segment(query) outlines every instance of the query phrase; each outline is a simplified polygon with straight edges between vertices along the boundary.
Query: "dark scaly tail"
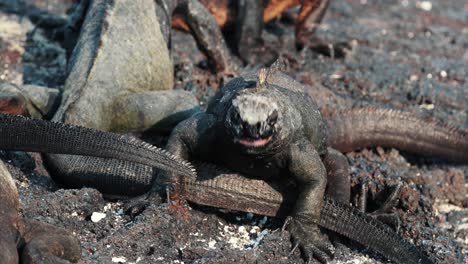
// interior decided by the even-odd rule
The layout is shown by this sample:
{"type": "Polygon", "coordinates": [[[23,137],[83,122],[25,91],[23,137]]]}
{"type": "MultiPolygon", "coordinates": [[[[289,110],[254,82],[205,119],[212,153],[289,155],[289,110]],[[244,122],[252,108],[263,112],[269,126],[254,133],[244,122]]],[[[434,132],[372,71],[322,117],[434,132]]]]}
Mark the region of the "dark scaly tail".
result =
{"type": "Polygon", "coordinates": [[[185,161],[178,159],[171,154],[162,149],[156,147],[137,139],[116,134],[73,125],[35,119],[31,119],[19,116],[0,114],[0,149],[9,150],[17,150],[50,153],[84,155],[98,157],[124,160],[162,169],[181,174],[188,177],[195,177],[195,171],[191,164],[185,161]]]}
{"type": "MultiPolygon", "coordinates": [[[[249,178],[244,175],[232,172],[222,167],[204,163],[196,164],[198,173],[197,179],[182,177],[180,183],[181,190],[179,190],[184,197],[193,202],[205,205],[249,212],[272,216],[283,216],[288,215],[296,199],[294,185],[288,184],[288,179],[284,182],[270,182],[249,178]]],[[[433,263],[422,254],[414,245],[408,242],[386,225],[352,207],[341,204],[325,197],[322,206],[320,219],[318,225],[358,242],[371,249],[398,263],[433,263]]]]}
{"type": "Polygon", "coordinates": [[[468,133],[459,129],[447,126],[431,120],[426,120],[419,118],[412,114],[396,110],[385,109],[381,109],[373,107],[366,107],[335,113],[325,117],[329,127],[329,137],[328,142],[331,147],[343,152],[347,152],[363,148],[376,146],[391,147],[421,155],[438,157],[451,161],[468,163],[468,133]]]}
{"type": "Polygon", "coordinates": [[[388,258],[398,263],[409,263],[413,264],[422,263],[431,263],[433,262],[420,253],[415,246],[407,242],[387,226],[352,207],[342,205],[335,202],[331,199],[325,197],[320,220],[320,226],[331,230],[371,248],[388,258]]]}

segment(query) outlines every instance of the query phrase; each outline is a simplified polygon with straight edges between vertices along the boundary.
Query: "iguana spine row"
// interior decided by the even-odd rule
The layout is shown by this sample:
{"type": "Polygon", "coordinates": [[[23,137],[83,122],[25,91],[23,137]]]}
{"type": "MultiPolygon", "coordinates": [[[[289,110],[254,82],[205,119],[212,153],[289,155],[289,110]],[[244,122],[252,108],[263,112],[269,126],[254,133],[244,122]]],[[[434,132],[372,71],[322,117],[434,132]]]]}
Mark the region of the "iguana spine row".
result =
{"type": "Polygon", "coordinates": [[[194,177],[196,174],[194,168],[189,162],[180,160],[164,150],[151,145],[134,138],[73,125],[36,119],[30,119],[25,117],[0,114],[0,148],[6,150],[17,150],[63,154],[87,155],[97,157],[117,159],[121,159],[146,165],[170,171],[184,175],[188,177],[194,177]]]}

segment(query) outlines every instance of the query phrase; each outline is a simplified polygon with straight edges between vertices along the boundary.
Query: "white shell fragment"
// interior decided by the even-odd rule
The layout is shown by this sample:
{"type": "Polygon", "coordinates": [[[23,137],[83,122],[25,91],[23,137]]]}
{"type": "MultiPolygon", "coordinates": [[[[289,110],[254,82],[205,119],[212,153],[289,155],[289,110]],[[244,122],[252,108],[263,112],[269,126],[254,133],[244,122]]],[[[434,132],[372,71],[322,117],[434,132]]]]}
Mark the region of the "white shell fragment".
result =
{"type": "Polygon", "coordinates": [[[105,218],[106,216],[106,214],[105,213],[97,212],[93,212],[91,216],[91,221],[95,223],[96,223],[105,218]]]}

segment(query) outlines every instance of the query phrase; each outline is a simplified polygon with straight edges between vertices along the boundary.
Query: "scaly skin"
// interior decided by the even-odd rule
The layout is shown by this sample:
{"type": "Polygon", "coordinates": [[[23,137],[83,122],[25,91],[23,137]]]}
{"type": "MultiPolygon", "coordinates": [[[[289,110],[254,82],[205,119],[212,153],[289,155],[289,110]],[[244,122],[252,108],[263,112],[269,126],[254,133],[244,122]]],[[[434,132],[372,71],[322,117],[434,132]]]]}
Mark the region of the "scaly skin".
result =
{"type": "MultiPolygon", "coordinates": [[[[156,7],[155,2],[150,0],[123,1],[90,0],[79,3],[86,8],[77,8],[85,17],[81,27],[81,31],[68,63],[69,74],[65,84],[62,103],[53,118],[54,121],[74,124],[106,131],[123,132],[142,131],[150,128],[156,129],[160,123],[169,128],[200,110],[197,99],[190,93],[180,90],[167,90],[173,87],[173,69],[167,45],[160,29],[159,20],[155,13],[156,7]]],[[[47,155],[46,160],[49,166],[54,169],[54,179],[70,186],[77,182],[76,175],[69,172],[70,166],[77,167],[76,161],[83,158],[63,155],[47,155]]],[[[81,166],[93,162],[94,158],[89,158],[81,166]]]]}
{"type": "Polygon", "coordinates": [[[328,145],[342,152],[347,152],[363,148],[375,146],[391,147],[420,155],[437,157],[451,161],[468,163],[468,133],[457,128],[447,126],[432,120],[424,120],[412,114],[390,109],[380,109],[373,107],[355,109],[331,114],[325,118],[328,124],[329,130],[328,145]]]}
{"type": "MultiPolygon", "coordinates": [[[[296,198],[294,182],[267,182],[250,178],[210,164],[196,164],[198,174],[196,179],[181,177],[174,184],[177,192],[183,197],[196,203],[215,207],[226,208],[276,217],[286,217],[296,198]]],[[[432,263],[429,259],[422,254],[411,244],[404,240],[387,226],[367,215],[351,207],[343,205],[326,196],[324,200],[320,219],[317,224],[356,241],[380,253],[386,257],[398,263],[432,263]]]]}
{"type": "Polygon", "coordinates": [[[176,158],[165,150],[155,147],[135,138],[73,125],[36,119],[31,119],[19,116],[0,114],[0,149],[7,150],[17,150],[50,153],[59,153],[90,156],[111,159],[120,159],[125,160],[179,173],[188,177],[193,177],[196,175],[191,165],[187,162],[176,158]]]}
{"type": "MultiPolygon", "coordinates": [[[[97,188],[109,194],[136,195],[148,190],[155,179],[152,167],[143,166],[124,161],[97,159],[89,157],[81,157],[74,172],[70,170],[69,174],[76,174],[75,181],[70,184],[76,187],[85,185],[97,188]]],[[[190,119],[183,122],[175,131],[169,143],[170,148],[175,145],[177,148],[172,147],[175,155],[185,159],[199,159],[223,156],[219,155],[210,156],[207,146],[221,146],[210,142],[211,138],[230,138],[225,135],[217,137],[215,133],[224,132],[224,122],[216,123],[216,119],[211,117],[207,118],[205,114],[199,114],[190,119]],[[190,153],[176,150],[180,144],[182,139],[185,146],[193,146],[190,153]],[[216,129],[208,129],[217,123],[216,129]],[[180,142],[173,143],[175,139],[180,142]]],[[[322,133],[320,137],[310,137],[316,145],[321,146],[320,151],[327,154],[322,156],[328,173],[329,182],[334,182],[333,187],[340,186],[333,193],[343,193],[348,192],[348,198],[338,198],[344,202],[349,201],[349,182],[343,181],[341,176],[334,180],[330,180],[334,175],[333,171],[340,171],[343,166],[339,164],[335,169],[326,163],[336,163],[336,157],[328,161],[327,157],[338,154],[331,149],[326,149],[322,133]]],[[[381,119],[382,113],[387,113],[386,131],[389,135],[397,133],[401,128],[398,124],[401,120],[398,116],[411,116],[401,112],[369,108],[364,110],[354,110],[349,113],[365,113],[370,117],[377,116],[381,119]],[[394,122],[388,122],[393,118],[395,118],[394,122]]],[[[241,84],[251,84],[249,80],[255,80],[254,76],[235,79],[216,95],[210,105],[209,111],[227,111],[227,106],[216,102],[231,102],[222,98],[225,92],[228,96],[235,96],[231,91],[241,84]]],[[[282,74],[268,76],[268,83],[274,82],[280,87],[286,87],[290,90],[300,93],[302,89],[301,85],[282,74]]],[[[442,146],[452,149],[456,149],[458,145],[450,139],[464,140],[466,133],[453,129],[446,129],[447,139],[437,142],[442,146]]],[[[407,129],[416,134],[426,130],[426,128],[444,130],[444,126],[438,126],[433,123],[427,123],[412,116],[413,121],[406,125],[418,124],[417,129],[407,129]]],[[[345,144],[358,148],[360,143],[369,147],[358,135],[363,135],[364,140],[369,138],[358,132],[354,137],[346,138],[345,144]]],[[[374,118],[361,118],[360,127],[368,127],[376,130],[376,126],[366,126],[377,123],[374,118]]],[[[355,119],[354,115],[342,114],[342,124],[349,124],[355,119]],[[350,122],[346,119],[351,117],[350,122]]],[[[331,131],[341,131],[333,126],[333,120],[339,120],[340,114],[327,120],[331,131]]],[[[422,150],[411,145],[417,146],[423,143],[415,141],[408,143],[408,150],[412,149],[417,152],[422,150]]],[[[202,194],[197,196],[187,198],[194,202],[203,203],[202,194]]],[[[321,132],[326,132],[321,121],[314,126],[321,132]]],[[[259,171],[265,175],[274,175],[274,171],[259,171]]],[[[433,141],[430,134],[422,139],[428,142],[433,141]]],[[[241,168],[249,168],[248,166],[234,165],[234,169],[241,168]]],[[[341,171],[341,175],[347,176],[347,171],[341,171]]],[[[310,119],[314,121],[314,115],[307,115],[310,119]]],[[[257,203],[251,206],[262,208],[257,203]]],[[[445,157],[449,159],[455,157],[449,155],[445,157]]],[[[258,213],[269,214],[265,210],[258,213]]],[[[351,133],[353,133],[353,127],[349,127],[351,133]]],[[[371,145],[379,142],[371,141],[371,145]]],[[[286,120],[291,123],[291,118],[286,120]]],[[[332,139],[337,137],[332,134],[332,139]]],[[[224,151],[224,146],[219,148],[224,151]]],[[[71,168],[75,167],[73,162],[71,168]]]]}
{"type": "MultiPolygon", "coordinates": [[[[21,150],[58,152],[59,149],[63,149],[61,153],[70,153],[70,151],[80,150],[82,148],[75,148],[76,142],[69,144],[68,143],[71,138],[79,138],[88,135],[81,143],[85,146],[91,142],[98,145],[103,139],[93,140],[96,132],[90,133],[76,133],[74,129],[68,130],[72,127],[68,124],[61,128],[60,124],[48,125],[40,123],[45,121],[33,120],[33,123],[29,124],[19,117],[13,117],[7,116],[2,119],[2,124],[15,124],[9,128],[3,125],[1,140],[7,140],[2,143],[4,148],[21,150]],[[59,129],[57,137],[47,138],[42,135],[54,135],[54,129],[59,129]],[[18,131],[26,132],[19,138],[14,135],[18,131]],[[52,139],[59,140],[57,144],[52,144],[52,139]],[[51,146],[58,149],[51,149],[51,146]]],[[[84,162],[79,166],[85,166],[88,170],[82,170],[78,169],[76,173],[79,175],[74,183],[77,186],[81,186],[86,185],[98,188],[106,193],[125,195],[137,195],[149,189],[154,181],[154,175],[152,167],[135,164],[130,162],[104,159],[99,159],[83,157],[84,162]]],[[[396,111],[382,110],[372,108],[368,108],[364,110],[354,110],[350,113],[366,113],[366,116],[382,116],[382,113],[393,113],[386,115],[389,119],[400,116],[404,116],[409,120],[413,120],[406,125],[418,124],[418,131],[410,128],[411,133],[417,133],[428,129],[445,130],[448,136],[446,140],[438,141],[439,145],[455,149],[457,147],[451,139],[463,140],[466,136],[465,132],[454,129],[450,129],[431,123],[427,123],[420,119],[413,117],[409,114],[396,111]]],[[[193,134],[192,130],[209,125],[204,123],[186,121],[182,126],[190,125],[182,130],[178,128],[178,133],[183,132],[188,134],[185,137],[198,141],[204,138],[193,138],[193,134]]],[[[390,134],[397,133],[401,126],[395,125],[402,121],[400,117],[391,122],[386,122],[387,126],[385,131],[390,134]]],[[[137,160],[131,159],[133,156],[131,150],[127,156],[114,152],[110,151],[106,157],[111,157],[145,163],[144,159],[137,160]]],[[[359,144],[366,144],[365,140],[360,139],[360,132],[354,136],[346,139],[345,143],[352,146],[359,147],[359,144]]],[[[98,147],[90,148],[83,148],[83,153],[71,152],[73,154],[91,155],[97,149],[102,149],[102,144],[98,147]]],[[[257,213],[264,214],[271,214],[271,210],[261,206],[261,200],[259,203],[250,205],[254,208],[261,208],[257,213]]],[[[203,195],[200,193],[187,198],[196,203],[204,204],[203,195]]],[[[347,115],[343,114],[341,119],[344,124],[348,124],[356,118],[354,114],[347,115]],[[354,119],[346,120],[351,117],[354,119]]],[[[360,118],[361,126],[368,127],[366,121],[370,124],[375,124],[377,120],[370,118],[360,118]]],[[[294,83],[289,83],[288,79],[276,78],[275,82],[283,85],[300,84],[294,83]],[[283,83],[280,81],[287,81],[283,83]]],[[[227,207],[233,209],[237,209],[250,211],[248,205],[243,208],[236,208],[234,203],[228,203],[227,207]]],[[[330,126],[334,124],[331,120],[339,120],[338,115],[327,120],[330,126]]],[[[150,151],[146,159],[151,160],[154,154],[150,151]]],[[[416,152],[422,150],[417,148],[413,148],[409,145],[408,149],[414,149],[416,152]]],[[[424,139],[431,142],[431,134],[424,139]]],[[[420,145],[420,143],[416,141],[408,144],[420,145]]],[[[329,128],[333,131],[341,131],[334,127],[329,128]]],[[[238,78],[235,82],[230,84],[236,86],[236,82],[242,80],[238,78]]],[[[158,163],[157,157],[155,163],[146,164],[151,166],[158,163]]],[[[329,157],[333,151],[329,149],[327,152],[329,157]]],[[[338,188],[337,194],[340,189],[346,189],[346,183],[344,187],[338,188]]],[[[139,153],[143,151],[139,149],[132,152],[139,153]]],[[[173,168],[177,168],[180,164],[175,163],[173,168]]],[[[353,128],[351,125],[349,133],[353,133],[353,128]]],[[[114,135],[118,142],[120,136],[114,135]]],[[[219,96],[213,100],[222,100],[219,96]]],[[[183,178],[187,180],[193,179],[190,177],[183,178]]],[[[467,154],[462,152],[461,157],[467,154]]],[[[346,172],[340,174],[347,176],[346,172]]],[[[450,155],[445,158],[455,157],[450,155]]],[[[202,142],[201,146],[207,146],[202,142]]],[[[327,165],[327,171],[330,173],[329,169],[327,165]]],[[[5,244],[9,242],[0,241],[5,244]]],[[[324,163],[328,164],[325,158],[324,163]]],[[[332,135],[332,139],[337,137],[332,135]]],[[[376,144],[375,140],[371,143],[376,144]]],[[[338,165],[338,169],[342,167],[338,165]]],[[[342,201],[346,202],[346,198],[342,201]]]]}
{"type": "MultiPolygon", "coordinates": [[[[169,140],[167,149],[176,156],[188,160],[200,160],[224,165],[230,169],[238,171],[252,177],[270,176],[269,181],[278,178],[290,178],[298,184],[298,195],[291,214],[293,219],[289,227],[294,243],[298,243],[307,260],[314,257],[324,262],[328,260],[333,253],[333,246],[317,227],[320,216],[320,211],[326,186],[326,170],[322,160],[328,156],[326,130],[326,126],[318,109],[301,85],[286,75],[276,70],[262,70],[258,76],[254,75],[240,77],[231,81],[215,95],[209,104],[206,113],[198,114],[178,125],[174,130],[169,140]]],[[[174,176],[168,175],[168,179],[174,176]]]]}
{"type": "MultiPolygon", "coordinates": [[[[400,148],[420,154],[437,155],[448,160],[467,162],[467,133],[422,120],[400,111],[371,108],[354,110],[332,116],[324,121],[316,109],[315,105],[301,85],[277,70],[272,69],[269,73],[261,72],[256,82],[255,76],[245,76],[232,80],[213,97],[205,113],[196,115],[178,125],[174,130],[168,143],[167,149],[176,156],[186,160],[198,160],[220,164],[234,171],[244,174],[248,177],[272,181],[277,178],[285,178],[295,181],[299,194],[294,204],[291,214],[296,220],[292,226],[291,232],[293,239],[301,243],[307,257],[311,257],[310,247],[314,249],[313,255],[323,261],[328,258],[324,254],[328,246],[326,239],[322,239],[314,227],[320,217],[320,209],[325,186],[324,165],[327,165],[328,178],[333,184],[329,189],[329,193],[342,193],[341,201],[348,202],[350,184],[348,178],[334,177],[333,171],[348,176],[339,157],[329,158],[331,154],[337,155],[333,148],[345,151],[380,145],[380,139],[385,146],[400,148]],[[312,235],[316,240],[309,240],[312,235]],[[328,124],[330,133],[324,123],[328,124]]],[[[175,175],[167,175],[161,181],[171,182],[175,175]]],[[[206,194],[201,193],[198,197],[192,197],[188,200],[196,200],[206,194]]]]}
{"type": "MultiPolygon", "coordinates": [[[[195,177],[195,172],[189,163],[177,159],[167,152],[133,138],[87,128],[72,125],[10,115],[0,114],[0,149],[72,154],[81,155],[92,155],[96,157],[107,158],[106,160],[116,167],[115,173],[118,175],[126,169],[118,166],[119,161],[114,159],[121,159],[181,173],[189,177],[195,177]]],[[[18,213],[19,207],[18,194],[13,180],[4,165],[0,161],[0,234],[0,245],[2,249],[0,253],[0,263],[11,264],[17,264],[20,254],[22,263],[62,263],[77,262],[81,256],[81,249],[78,240],[67,232],[52,226],[32,221],[23,220],[18,213]],[[18,249],[23,249],[19,253],[18,249]]],[[[137,174],[134,180],[135,186],[139,179],[137,174]]],[[[150,186],[152,182],[145,182],[144,186],[150,186]]],[[[130,190],[138,191],[134,185],[130,190]]]]}
{"type": "MultiPolygon", "coordinates": [[[[325,158],[328,154],[328,152],[324,150],[323,144],[317,141],[323,141],[323,138],[314,138],[310,139],[306,139],[314,142],[301,142],[295,148],[291,149],[286,160],[301,161],[299,165],[293,164],[289,169],[298,174],[296,178],[301,181],[304,180],[307,185],[312,180],[317,182],[316,186],[309,186],[312,190],[308,190],[304,195],[304,200],[308,200],[304,204],[296,206],[298,208],[296,214],[298,216],[302,216],[302,220],[296,222],[299,223],[293,223],[293,229],[292,233],[301,233],[303,228],[304,229],[311,232],[307,233],[315,233],[315,230],[310,231],[311,227],[300,222],[310,223],[306,216],[311,215],[315,218],[319,207],[316,204],[321,202],[316,198],[321,196],[325,187],[323,183],[325,176],[323,165],[318,157],[321,154],[322,158],[325,158]],[[316,175],[309,175],[305,178],[301,178],[300,174],[308,168],[304,167],[312,167],[317,169],[318,179],[316,175]],[[306,156],[311,154],[316,156],[310,160],[306,156]],[[322,149],[322,153],[313,153],[317,149],[322,149]],[[296,226],[296,231],[294,231],[294,226],[296,226]],[[308,207],[302,212],[303,208],[308,207]],[[308,145],[311,143],[312,146],[308,145]]],[[[99,56],[101,51],[105,54],[110,51],[106,51],[106,46],[98,46],[101,45],[106,44],[105,41],[98,43],[91,41],[92,42],[87,42],[81,46],[78,44],[78,50],[72,57],[71,67],[72,71],[70,74],[69,80],[67,80],[67,86],[71,87],[76,84],[81,88],[86,86],[80,86],[80,83],[86,83],[86,85],[90,84],[92,86],[94,81],[97,80],[96,83],[102,82],[110,79],[109,76],[104,76],[100,80],[101,77],[99,73],[103,73],[103,70],[99,70],[99,65],[105,68],[109,68],[109,62],[104,59],[103,65],[99,64],[99,59],[103,58],[99,56]],[[85,71],[85,82],[81,79],[83,75],[80,75],[85,71]],[[76,75],[71,75],[76,68],[76,75]],[[94,72],[93,67],[97,67],[94,72]],[[73,76],[78,76],[75,80],[73,76]],[[74,65],[78,65],[75,69],[74,65]],[[93,72],[97,74],[93,76],[93,72]],[[102,66],[107,64],[107,67],[102,66]],[[91,46],[85,46],[89,44],[91,46]],[[91,63],[89,60],[91,57],[91,63]]],[[[83,38],[90,37],[90,39],[95,41],[96,39],[105,40],[105,32],[111,35],[112,30],[112,26],[116,26],[123,25],[118,23],[114,24],[106,24],[106,17],[102,20],[90,21],[85,21],[84,27],[84,31],[89,33],[89,35],[83,34],[83,38]],[[103,34],[98,38],[96,38],[96,34],[103,34]],[[96,25],[92,24],[96,22],[96,25]],[[105,27],[110,25],[111,27],[105,27]]],[[[61,111],[56,118],[60,119],[64,118],[62,114],[67,111],[73,112],[70,109],[76,108],[78,112],[87,107],[77,107],[79,105],[76,92],[71,91],[66,97],[66,102],[61,111]]],[[[104,119],[99,120],[99,115],[97,115],[95,119],[90,119],[98,125],[108,126],[112,127],[116,130],[131,130],[136,128],[134,127],[142,126],[140,121],[137,125],[130,125],[127,127],[118,123],[115,124],[104,119]]],[[[94,1],[91,5],[91,9],[96,12],[96,17],[101,17],[102,13],[102,7],[109,8],[115,8],[114,11],[119,12],[119,7],[106,3],[99,4],[98,1],[94,1]]],[[[126,95],[117,99],[113,110],[120,110],[121,106],[127,104],[127,98],[133,98],[126,95]]],[[[61,160],[56,160],[55,167],[59,168],[63,165],[62,160],[69,164],[73,164],[73,158],[69,159],[65,157],[61,160]]],[[[124,83],[131,79],[125,77],[129,77],[124,74],[129,74],[128,69],[123,71],[123,75],[117,74],[117,75],[124,83]]],[[[315,250],[314,253],[319,255],[316,256],[325,259],[326,257],[322,252],[315,250]]],[[[75,114],[75,116],[71,115],[71,118],[75,118],[85,120],[81,114],[75,114]]],[[[98,166],[105,160],[94,160],[94,164],[100,164],[95,167],[106,168],[98,166]]],[[[142,94],[135,97],[139,98],[149,98],[148,94],[142,94]]],[[[322,242],[321,248],[330,247],[325,243],[327,242],[319,241],[318,242],[322,242]]],[[[99,100],[99,96],[95,97],[87,97],[91,101],[96,99],[99,100]]],[[[281,78],[278,79],[278,85],[284,88],[281,83],[281,78]]],[[[76,178],[76,182],[83,183],[81,178],[76,178]]],[[[86,162],[79,163],[86,166],[89,161],[87,158],[86,162]]],[[[136,113],[142,113],[142,109],[136,109],[136,113]]],[[[307,237],[302,236],[299,240],[307,240],[307,237]]],[[[311,123],[312,124],[316,123],[317,119],[313,120],[312,118],[311,123]]],[[[127,179],[129,175],[124,175],[123,180],[127,179]]],[[[114,90],[110,90],[112,95],[115,95],[114,90]]],[[[91,12],[88,13],[88,17],[92,17],[91,12]]],[[[119,168],[114,171],[119,174],[119,168]]],[[[131,190],[131,192],[136,192],[141,190],[131,190]]],[[[306,117],[315,117],[312,115],[310,116],[305,114],[306,117]]],[[[144,182],[143,185],[148,185],[148,182],[144,182]]],[[[113,114],[108,112],[110,118],[113,114]]],[[[127,119],[131,122],[134,118],[127,119]]],[[[281,161],[285,157],[279,157],[281,161]]],[[[130,99],[131,103],[136,101],[130,99]]],[[[124,59],[124,63],[129,61],[124,59]]],[[[83,92],[85,90],[79,90],[79,92],[83,92]]],[[[111,165],[117,163],[107,163],[111,165]]],[[[105,179],[111,179],[106,176],[105,179]]],[[[303,249],[307,251],[309,249],[305,248],[303,249]]],[[[112,78],[113,74],[109,74],[112,78]]],[[[304,130],[308,130],[311,128],[307,128],[304,130]]],[[[89,172],[97,172],[92,170],[89,172]]],[[[122,183],[118,183],[115,185],[119,185],[122,183]]],[[[83,103],[86,106],[87,102],[83,103]]],[[[108,11],[110,9],[103,9],[108,11]]],[[[120,82],[116,79],[118,84],[120,82]]],[[[95,183],[98,185],[102,183],[95,183]]],[[[122,23],[126,25],[128,23],[122,23]]],[[[117,48],[121,50],[121,47],[117,48]]],[[[136,76],[130,76],[133,78],[136,76]]],[[[295,93],[295,89],[292,89],[295,93]]],[[[272,150],[276,152],[276,149],[272,150]]],[[[111,168],[115,168],[113,165],[111,168]]],[[[325,249],[327,252],[328,248],[325,249]]],[[[286,83],[288,83],[286,78],[286,83]]],[[[111,16],[112,12],[110,12],[111,16]]],[[[107,47],[111,50],[111,48],[107,47]]],[[[109,116],[103,115],[107,117],[109,116]]],[[[315,185],[315,183],[311,185],[315,185]]]]}
{"type": "MultiPolygon", "coordinates": [[[[95,177],[95,181],[103,183],[122,191],[119,187],[123,182],[114,181],[116,176],[127,177],[126,171],[135,171],[138,166],[131,163],[114,160],[119,159],[167,169],[179,173],[180,177],[172,178],[170,184],[187,199],[200,204],[240,210],[274,216],[285,216],[296,199],[293,182],[273,182],[268,184],[261,180],[250,179],[242,175],[231,173],[213,166],[199,166],[200,171],[196,181],[189,164],[172,159],[172,156],[149,145],[114,134],[71,125],[8,115],[0,115],[0,149],[91,155],[115,159],[106,161],[111,167],[100,169],[116,174],[110,177],[95,177]],[[176,166],[167,166],[165,160],[176,166]]],[[[50,261],[59,261],[64,258],[74,262],[80,258],[80,248],[77,240],[62,230],[35,222],[24,221],[18,217],[18,202],[16,189],[9,173],[0,166],[0,185],[2,197],[0,201],[2,237],[0,243],[5,250],[0,255],[1,263],[17,263],[17,251],[14,243],[19,235],[25,243],[21,259],[28,261],[43,259],[50,261]]],[[[424,258],[412,245],[407,243],[390,230],[371,218],[349,207],[343,206],[329,199],[325,199],[320,220],[317,224],[346,236],[372,248],[397,262],[403,255],[409,262],[424,258]],[[356,224],[352,227],[349,222],[356,224]]],[[[126,178],[133,186],[124,185],[133,192],[138,185],[136,179],[126,178]]],[[[90,163],[90,171],[98,169],[100,164],[90,163]]],[[[150,179],[148,171],[143,171],[143,177],[150,179]]],[[[151,185],[147,181],[146,186],[151,185]]]]}

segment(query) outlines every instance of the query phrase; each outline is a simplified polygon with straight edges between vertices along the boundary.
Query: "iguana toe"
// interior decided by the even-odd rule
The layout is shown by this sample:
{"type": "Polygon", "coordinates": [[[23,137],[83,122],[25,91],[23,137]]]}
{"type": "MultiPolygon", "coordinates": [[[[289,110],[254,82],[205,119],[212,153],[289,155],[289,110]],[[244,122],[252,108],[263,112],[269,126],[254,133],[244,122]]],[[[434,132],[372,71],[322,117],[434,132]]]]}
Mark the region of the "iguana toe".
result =
{"type": "Polygon", "coordinates": [[[311,223],[303,223],[294,219],[293,219],[289,225],[288,228],[292,238],[293,244],[298,246],[307,263],[314,258],[322,263],[326,263],[330,261],[333,257],[335,251],[334,247],[329,240],[328,237],[321,233],[320,229],[315,225],[311,223]]]}

